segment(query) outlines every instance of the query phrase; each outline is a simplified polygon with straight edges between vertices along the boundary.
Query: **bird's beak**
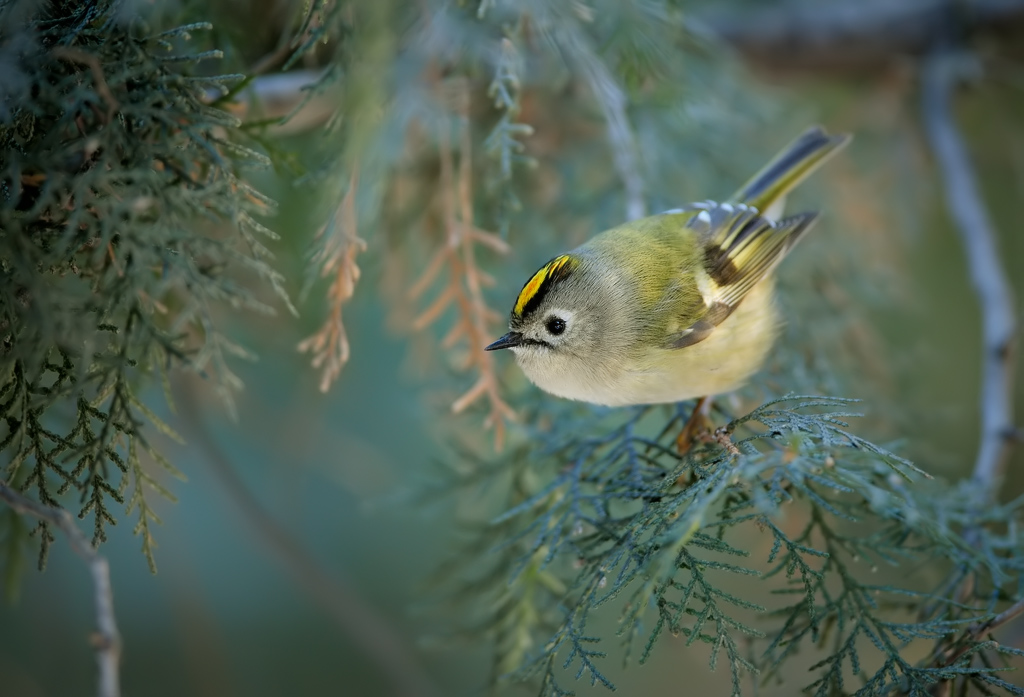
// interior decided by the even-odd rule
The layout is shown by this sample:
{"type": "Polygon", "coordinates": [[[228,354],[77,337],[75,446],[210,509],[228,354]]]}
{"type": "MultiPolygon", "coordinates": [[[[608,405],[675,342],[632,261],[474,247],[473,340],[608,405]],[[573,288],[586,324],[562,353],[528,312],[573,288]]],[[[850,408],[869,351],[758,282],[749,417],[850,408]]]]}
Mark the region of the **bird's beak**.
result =
{"type": "Polygon", "coordinates": [[[490,351],[501,349],[511,348],[519,346],[524,343],[522,333],[511,331],[484,348],[485,350],[490,351]]]}

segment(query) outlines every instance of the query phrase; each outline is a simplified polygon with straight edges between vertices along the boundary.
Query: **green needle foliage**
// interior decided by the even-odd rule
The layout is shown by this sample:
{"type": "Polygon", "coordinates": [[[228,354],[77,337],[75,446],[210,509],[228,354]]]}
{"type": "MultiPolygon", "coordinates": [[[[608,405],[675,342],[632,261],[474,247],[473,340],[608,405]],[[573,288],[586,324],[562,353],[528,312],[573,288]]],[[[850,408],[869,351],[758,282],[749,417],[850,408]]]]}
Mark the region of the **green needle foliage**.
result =
{"type": "MultiPolygon", "coordinates": [[[[473,504],[463,546],[441,570],[453,604],[468,621],[452,631],[493,648],[491,682],[526,682],[543,697],[571,695],[574,678],[612,689],[611,662],[647,662],[668,641],[707,651],[710,669],[728,671],[733,696],[776,681],[818,697],[853,695],[1024,694],[1004,672],[1020,651],[995,641],[988,632],[1024,593],[1020,500],[998,506],[980,485],[938,483],[905,459],[852,433],[848,399],[789,396],[736,415],[719,406],[718,428],[680,456],[674,440],[694,405],[605,410],[544,398],[533,404],[504,385],[497,360],[481,351],[521,279],[543,260],[649,204],[652,212],[729,193],[797,129],[773,133],[771,107],[687,18],[694,1],[379,2],[304,4],[282,72],[304,55],[323,69],[299,107],[334,93],[339,104],[325,119],[313,172],[300,183],[330,181],[337,198],[313,250],[314,275],[331,279],[331,311],[310,346],[328,387],[350,356],[340,307],[355,293],[364,241],[380,237],[385,277],[402,279],[392,296],[415,300],[413,328],[434,331],[454,369],[444,382],[472,442],[458,449],[437,491],[473,504]],[[519,413],[503,455],[478,456],[482,403],[497,431],[519,413]],[[519,252],[519,268],[495,261],[510,245],[519,252]]],[[[275,236],[260,221],[274,204],[245,181],[249,169],[268,165],[266,119],[243,124],[230,112],[255,76],[218,73],[205,22],[161,32],[116,1],[0,2],[0,478],[28,496],[91,519],[95,544],[124,516],[134,517],[145,555],[153,566],[152,492],[174,499],[161,480],[179,474],[154,445],[154,433],[174,434],[141,398],[149,384],[185,367],[218,383],[226,402],[238,384],[229,360],[248,355],[217,328],[220,309],[271,310],[270,293],[289,306],[265,241],[275,236]]],[[[785,314],[840,336],[850,313],[825,313],[816,288],[835,288],[836,266],[819,259],[785,314]]],[[[799,348],[791,326],[779,352],[800,363],[792,383],[841,385],[842,342],[799,348]]],[[[11,590],[25,544],[25,519],[0,508],[0,553],[11,590]]],[[[38,524],[42,566],[54,531],[38,524]]],[[[851,194],[860,213],[873,203],[851,194]]]]}
{"type": "MultiPolygon", "coordinates": [[[[518,404],[521,425],[505,455],[480,457],[471,443],[457,449],[448,478],[439,478],[434,494],[450,494],[473,510],[464,545],[439,572],[456,612],[470,619],[452,632],[477,645],[483,636],[492,642],[491,684],[527,682],[543,697],[569,696],[574,679],[614,688],[607,666],[617,660],[645,663],[669,637],[708,651],[710,668],[729,671],[732,695],[753,694],[757,685],[779,681],[813,695],[933,695],[945,688],[1024,695],[1006,679],[1004,661],[1020,652],[990,639],[986,624],[1020,596],[1019,503],[996,507],[982,488],[937,483],[909,461],[850,432],[848,399],[787,396],[742,415],[722,413],[723,428],[680,457],[673,442],[693,405],[606,411],[545,398],[538,404],[518,404]]],[[[541,259],[566,246],[567,231],[592,233],[621,221],[632,191],[631,166],[642,172],[654,210],[679,205],[680,190],[698,197],[727,194],[764,159],[752,150],[743,162],[734,136],[765,117],[762,103],[688,24],[676,3],[606,2],[566,4],[539,0],[528,3],[426,3],[422,17],[385,3],[352,15],[341,82],[350,134],[341,136],[346,174],[358,163],[361,183],[387,181],[389,194],[357,203],[360,232],[384,232],[390,244],[385,264],[437,237],[435,220],[451,215],[443,203],[455,149],[459,168],[482,174],[464,223],[491,225],[521,251],[541,259]],[[400,53],[373,32],[382,24],[409,27],[400,53]],[[634,124],[635,144],[621,141],[623,118],[634,124]],[[546,145],[534,146],[534,133],[547,137],[546,145]]],[[[799,332],[788,330],[785,349],[800,366],[793,384],[838,384],[845,348],[827,341],[798,354],[799,332]]],[[[787,314],[839,334],[847,327],[803,285],[787,314]]],[[[818,259],[808,277],[827,287],[836,270],[818,259]]],[[[415,279],[423,265],[397,276],[415,279]]]]}
{"type": "Polygon", "coordinates": [[[938,685],[951,681],[988,693],[1024,694],[1003,675],[1001,659],[1022,653],[977,631],[1007,602],[1020,597],[1021,542],[1014,533],[1021,502],[991,507],[973,486],[946,487],[931,480],[909,462],[849,432],[850,400],[786,396],[736,418],[681,458],[673,440],[688,412],[687,405],[617,411],[545,403],[525,420],[552,426],[529,429],[522,445],[500,461],[480,464],[453,484],[475,492],[491,486],[506,512],[474,531],[458,558],[490,561],[487,573],[466,578],[455,564],[445,572],[456,579],[454,598],[472,598],[478,614],[474,631],[492,638],[495,649],[494,679],[535,680],[543,697],[570,695],[567,676],[614,688],[606,673],[612,644],[624,661],[646,662],[666,635],[709,646],[711,670],[724,666],[731,673],[732,695],[752,694],[744,682],[799,681],[788,665],[802,652],[815,658],[802,690],[811,695],[934,695],[938,685]],[[616,638],[601,635],[601,616],[617,618],[616,638]],[[879,581],[879,567],[898,570],[899,581],[879,581]]]}
{"type": "MultiPolygon", "coordinates": [[[[265,157],[238,140],[239,119],[209,103],[242,76],[193,74],[194,66],[218,60],[220,53],[193,44],[210,26],[196,23],[160,33],[123,10],[120,3],[97,0],[83,3],[2,3],[0,12],[0,236],[0,448],[3,479],[47,505],[68,506],[81,517],[93,518],[93,543],[101,543],[122,514],[134,517],[145,555],[154,569],[151,492],[174,499],[151,470],[151,462],[174,477],[180,474],[154,447],[152,433],[172,434],[138,395],[148,380],[184,366],[217,380],[226,399],[238,384],[227,359],[247,353],[217,330],[217,306],[271,311],[252,291],[252,278],[284,295],[280,277],[268,264],[270,253],[262,241],[275,236],[257,220],[272,210],[273,203],[246,183],[244,169],[267,164],[265,157]]],[[[36,530],[41,542],[41,566],[54,534],[43,521],[36,530]]]]}

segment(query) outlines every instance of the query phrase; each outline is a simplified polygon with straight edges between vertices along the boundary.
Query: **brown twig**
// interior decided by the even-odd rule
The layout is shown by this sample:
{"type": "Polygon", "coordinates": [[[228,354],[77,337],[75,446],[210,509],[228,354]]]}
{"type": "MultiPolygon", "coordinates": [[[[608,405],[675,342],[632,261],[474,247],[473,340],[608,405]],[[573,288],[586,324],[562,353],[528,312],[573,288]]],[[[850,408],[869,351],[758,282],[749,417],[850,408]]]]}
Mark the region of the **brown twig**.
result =
{"type": "MultiPolygon", "coordinates": [[[[935,660],[935,664],[941,667],[952,666],[969,651],[987,634],[1024,613],[1024,599],[1023,597],[1003,611],[988,620],[971,625],[964,633],[960,640],[950,646],[940,655],[935,660]]],[[[951,681],[944,681],[936,686],[935,697],[942,697],[949,694],[951,686],[951,681]]]]}
{"type": "Polygon", "coordinates": [[[107,83],[98,57],[83,50],[72,47],[59,46],[52,49],[53,55],[60,59],[89,67],[94,80],[97,93],[107,103],[106,123],[110,122],[119,109],[119,103],[115,98],[107,83]]]}
{"type": "Polygon", "coordinates": [[[973,472],[973,478],[993,493],[1011,450],[1015,429],[1013,419],[1014,368],[1016,327],[1012,290],[999,259],[994,229],[978,189],[976,176],[964,143],[953,120],[950,103],[957,76],[957,56],[939,51],[925,62],[922,78],[922,106],[925,128],[943,178],[946,202],[963,244],[973,284],[978,297],[982,322],[983,344],[983,373],[981,393],[981,441],[973,472]]]}
{"type": "Polygon", "coordinates": [[[481,398],[487,398],[489,410],[485,425],[494,428],[496,450],[503,447],[506,422],[516,418],[513,409],[502,399],[492,355],[483,349],[492,339],[487,326],[500,320],[500,315],[486,305],[482,287],[493,285],[493,279],[478,267],[475,254],[477,244],[482,244],[500,253],[509,251],[508,245],[498,236],[474,226],[472,204],[471,137],[468,125],[469,93],[461,83],[454,92],[455,106],[460,118],[459,133],[459,165],[456,173],[448,131],[442,128],[440,136],[440,201],[445,234],[444,243],[428,263],[424,272],[409,290],[414,298],[421,295],[431,286],[443,269],[448,269],[448,281],[444,289],[413,322],[413,329],[422,330],[438,319],[453,303],[459,312],[456,322],[441,343],[447,349],[464,339],[468,345],[468,367],[476,368],[478,380],[452,404],[452,412],[459,413],[481,398]]]}
{"type": "Polygon", "coordinates": [[[438,694],[432,680],[422,669],[402,638],[386,619],[371,608],[345,580],[329,573],[305,550],[303,544],[278,523],[264,508],[249,490],[226,454],[209,431],[202,416],[200,403],[191,384],[175,383],[175,399],[182,407],[180,414],[188,428],[189,440],[198,444],[206,455],[206,459],[243,515],[250,521],[254,533],[265,547],[279,558],[305,592],[330,614],[346,636],[350,638],[393,684],[394,694],[406,697],[433,697],[438,694]]]}
{"type": "Polygon", "coordinates": [[[984,622],[976,624],[969,628],[968,632],[973,638],[977,639],[989,632],[1006,623],[1024,613],[1024,598],[1022,598],[994,617],[984,622]]]}
{"type": "Polygon", "coordinates": [[[53,525],[64,533],[73,549],[88,565],[93,580],[94,590],[93,594],[97,629],[91,642],[95,650],[99,674],[97,691],[98,697],[120,697],[119,667],[121,652],[121,639],[117,626],[113,603],[113,595],[108,562],[96,549],[76,525],[68,512],[33,501],[12,488],[4,481],[0,479],[0,498],[19,514],[32,516],[53,525]]]}
{"type": "Polygon", "coordinates": [[[298,351],[313,353],[312,364],[314,369],[322,369],[319,387],[322,392],[327,392],[350,357],[350,347],[342,316],[343,306],[353,295],[360,273],[355,257],[366,248],[366,243],[358,235],[358,224],[355,200],[358,183],[358,167],[351,174],[348,190],[343,197],[331,224],[325,225],[318,234],[321,239],[334,224],[334,231],[330,238],[324,240],[314,259],[314,264],[320,268],[320,276],[325,277],[334,276],[328,291],[329,310],[326,320],[319,331],[298,344],[298,351]]]}

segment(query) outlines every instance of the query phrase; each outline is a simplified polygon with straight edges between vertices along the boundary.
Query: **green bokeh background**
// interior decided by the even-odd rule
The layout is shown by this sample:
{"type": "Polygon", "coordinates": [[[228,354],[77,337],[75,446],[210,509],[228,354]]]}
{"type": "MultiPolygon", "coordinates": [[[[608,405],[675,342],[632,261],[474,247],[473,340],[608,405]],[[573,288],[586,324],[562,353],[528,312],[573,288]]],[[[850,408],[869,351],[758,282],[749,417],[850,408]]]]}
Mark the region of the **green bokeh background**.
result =
{"type": "MultiPolygon", "coordinates": [[[[479,414],[453,418],[433,390],[430,362],[417,361],[408,334],[389,328],[390,309],[378,287],[383,241],[372,237],[361,263],[366,274],[345,314],[353,356],[336,386],[324,396],[317,390],[318,376],[294,347],[320,323],[316,289],[297,320],[284,312],[273,318],[223,313],[231,335],[260,354],[258,362],[236,366],[246,386],[238,398],[238,421],[232,422],[210,392],[198,386],[200,418],[254,496],[327,572],[344,583],[401,636],[443,696],[479,694],[488,670],[486,646],[441,647],[425,639],[440,629],[424,593],[427,578],[454,545],[454,511],[450,505],[412,506],[407,496],[430,473],[429,461],[446,456],[445,430],[480,428],[479,414]]],[[[877,341],[881,377],[849,380],[848,395],[866,399],[857,432],[869,437],[901,439],[898,448],[931,473],[953,480],[970,474],[977,442],[981,315],[966,272],[963,247],[948,219],[940,183],[924,146],[913,79],[895,87],[860,79],[784,81],[758,87],[780,105],[773,119],[779,133],[796,133],[812,119],[857,132],[847,156],[851,175],[890,224],[869,239],[836,239],[853,231],[826,218],[799,253],[780,268],[784,289],[813,292],[802,280],[819,259],[867,244],[871,261],[854,270],[875,293],[851,295],[877,341]]],[[[117,613],[124,641],[123,682],[125,696],[388,695],[394,685],[365,652],[295,580],[282,558],[270,550],[180,420],[166,409],[160,413],[193,444],[166,444],[165,452],[189,479],[187,484],[171,483],[179,503],[155,502],[164,525],[157,529],[159,575],[151,576],[126,519],[113,531],[104,551],[111,563],[117,613]]],[[[93,627],[91,587],[85,567],[58,538],[45,573],[26,572],[17,602],[0,604],[0,696],[9,697],[84,695],[93,693],[94,661],[87,639],[93,627]]],[[[984,78],[957,96],[958,114],[997,230],[1001,257],[1017,295],[1017,308],[1024,307],[1024,247],[1018,202],[1024,198],[1024,100],[1019,84],[984,78]]],[[[728,671],[708,672],[706,649],[666,637],[648,666],[610,673],[623,695],[727,694],[728,671]]],[[[322,191],[297,187],[268,173],[262,188],[282,203],[273,227],[282,234],[278,262],[298,294],[309,248],[325,207],[322,191]]],[[[533,240],[518,247],[513,222],[513,255],[490,268],[500,281],[489,296],[496,307],[509,303],[525,273],[566,246],[570,240],[533,240]]],[[[237,2],[214,5],[222,23],[259,44],[261,8],[237,2]]],[[[1024,449],[1016,450],[1001,493],[1005,500],[1024,490],[1024,449]]],[[[292,139],[302,158],[319,145],[314,137],[292,139]]],[[[783,687],[766,687],[761,694],[792,695],[802,675],[783,687]]],[[[811,190],[818,193],[843,182],[828,173],[811,190]]],[[[680,192],[680,202],[724,193],[701,190],[680,192]]],[[[795,332],[813,341],[815,329],[792,317],[795,332]]],[[[1005,627],[1011,640],[1024,638],[1024,628],[1005,627]]],[[[1024,412],[1024,389],[1017,385],[1016,407],[1024,412]]],[[[578,694],[606,694],[580,682],[578,694]]]]}

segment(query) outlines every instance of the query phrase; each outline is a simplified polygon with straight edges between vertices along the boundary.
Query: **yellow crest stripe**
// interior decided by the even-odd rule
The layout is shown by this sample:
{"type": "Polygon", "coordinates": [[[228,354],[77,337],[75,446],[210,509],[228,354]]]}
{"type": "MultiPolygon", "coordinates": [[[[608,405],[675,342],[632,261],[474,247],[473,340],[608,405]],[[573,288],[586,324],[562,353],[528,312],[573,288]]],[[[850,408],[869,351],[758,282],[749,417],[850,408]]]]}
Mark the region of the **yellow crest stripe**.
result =
{"type": "Polygon", "coordinates": [[[576,266],[576,261],[569,255],[560,255],[550,261],[535,273],[525,285],[521,291],[516,301],[513,312],[516,316],[521,316],[530,302],[537,297],[546,281],[562,277],[576,266]]]}

